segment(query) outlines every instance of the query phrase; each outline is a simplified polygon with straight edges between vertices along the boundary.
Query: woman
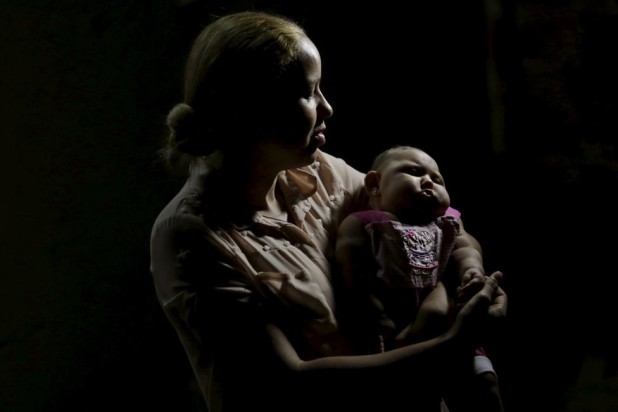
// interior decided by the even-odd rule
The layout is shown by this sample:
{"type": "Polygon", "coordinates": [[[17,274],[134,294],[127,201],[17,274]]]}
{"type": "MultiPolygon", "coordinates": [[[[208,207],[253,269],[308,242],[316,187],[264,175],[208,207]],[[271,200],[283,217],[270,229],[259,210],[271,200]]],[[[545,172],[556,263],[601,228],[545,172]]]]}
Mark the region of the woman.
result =
{"type": "Polygon", "coordinates": [[[196,39],[186,66],[185,101],[170,112],[168,121],[171,131],[167,154],[171,160],[180,155],[190,157],[190,174],[183,188],[160,213],[153,227],[151,242],[151,269],[160,303],[178,333],[211,412],[258,410],[331,410],[358,405],[397,410],[398,399],[382,397],[392,386],[404,384],[394,378],[398,371],[406,371],[406,385],[414,384],[419,390],[399,408],[408,409],[417,402],[419,410],[439,410],[440,397],[426,377],[443,373],[449,358],[477,343],[474,331],[505,312],[507,298],[497,285],[497,274],[463,307],[452,329],[437,338],[381,354],[358,356],[348,354],[346,338],[339,333],[330,265],[338,222],[351,210],[366,207],[363,191],[363,174],[318,149],[325,143],[326,121],[333,113],[320,88],[321,66],[319,51],[298,25],[284,18],[257,12],[243,12],[222,17],[206,27],[196,39]]]}

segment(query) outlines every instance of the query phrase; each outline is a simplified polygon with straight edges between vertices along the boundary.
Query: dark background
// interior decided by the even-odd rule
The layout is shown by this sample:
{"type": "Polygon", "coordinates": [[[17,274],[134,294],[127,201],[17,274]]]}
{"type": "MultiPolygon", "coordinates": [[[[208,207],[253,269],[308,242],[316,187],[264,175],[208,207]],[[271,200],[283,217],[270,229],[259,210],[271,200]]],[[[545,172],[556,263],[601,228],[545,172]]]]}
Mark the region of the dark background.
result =
{"type": "Polygon", "coordinates": [[[334,107],[325,149],[364,171],[377,152],[398,142],[420,146],[440,161],[455,206],[463,212],[466,228],[483,243],[488,270],[503,269],[510,300],[508,323],[488,346],[501,379],[508,411],[618,411],[616,315],[616,219],[613,213],[617,179],[618,7],[615,1],[560,1],[376,2],[363,6],[345,6],[325,1],[139,1],[4,0],[0,5],[0,117],[2,143],[0,221],[0,412],[138,410],[205,411],[180,344],[157,303],[149,271],[149,235],[153,220],[181,183],[161,165],[156,155],[165,138],[164,116],[180,98],[182,69],[192,39],[212,16],[250,7],[288,14],[303,24],[323,55],[323,90],[334,107]]]}

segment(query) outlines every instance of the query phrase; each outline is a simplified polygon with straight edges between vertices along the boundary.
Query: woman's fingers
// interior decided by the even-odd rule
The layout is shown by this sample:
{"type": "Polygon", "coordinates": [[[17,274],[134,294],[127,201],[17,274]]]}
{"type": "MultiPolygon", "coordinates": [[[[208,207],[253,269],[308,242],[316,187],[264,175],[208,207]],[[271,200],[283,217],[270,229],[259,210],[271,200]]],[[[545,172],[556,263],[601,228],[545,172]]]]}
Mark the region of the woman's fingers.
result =
{"type": "Polygon", "coordinates": [[[489,315],[495,318],[501,318],[506,316],[507,307],[508,303],[508,299],[506,294],[499,284],[502,280],[503,276],[502,272],[496,272],[488,278],[491,282],[495,284],[495,289],[493,294],[491,303],[488,310],[489,315]]]}
{"type": "Polygon", "coordinates": [[[503,276],[501,272],[496,272],[488,276],[481,290],[472,296],[467,303],[463,305],[459,313],[455,326],[466,340],[475,344],[479,344],[484,338],[485,333],[490,329],[489,324],[494,319],[504,317],[506,310],[506,295],[499,285],[503,276]]]}

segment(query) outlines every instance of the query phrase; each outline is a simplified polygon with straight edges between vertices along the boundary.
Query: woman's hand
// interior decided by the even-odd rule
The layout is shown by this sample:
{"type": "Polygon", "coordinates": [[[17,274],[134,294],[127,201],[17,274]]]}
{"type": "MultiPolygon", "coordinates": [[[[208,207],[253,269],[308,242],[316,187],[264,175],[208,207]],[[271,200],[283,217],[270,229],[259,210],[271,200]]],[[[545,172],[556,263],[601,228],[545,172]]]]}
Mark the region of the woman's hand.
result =
{"type": "Polygon", "coordinates": [[[452,333],[456,339],[465,342],[466,344],[479,345],[483,339],[485,333],[492,328],[492,324],[502,319],[506,316],[508,301],[506,293],[500,288],[499,283],[503,276],[501,272],[494,272],[491,276],[487,277],[481,289],[469,299],[466,303],[462,305],[457,315],[454,323],[449,333],[452,333]]]}

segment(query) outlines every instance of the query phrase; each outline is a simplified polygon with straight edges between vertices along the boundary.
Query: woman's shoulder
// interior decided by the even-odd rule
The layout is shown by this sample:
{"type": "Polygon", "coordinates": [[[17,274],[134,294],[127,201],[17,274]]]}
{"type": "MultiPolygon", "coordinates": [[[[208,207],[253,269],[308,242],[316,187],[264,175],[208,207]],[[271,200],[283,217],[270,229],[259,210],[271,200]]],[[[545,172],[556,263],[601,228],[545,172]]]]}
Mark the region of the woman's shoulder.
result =
{"type": "Polygon", "coordinates": [[[181,191],[159,212],[153,224],[151,236],[153,237],[157,234],[165,233],[169,234],[173,233],[184,232],[191,229],[201,227],[205,224],[198,211],[198,206],[194,204],[197,199],[181,191]]]}
{"type": "Polygon", "coordinates": [[[320,165],[325,165],[334,172],[342,176],[350,178],[354,178],[356,180],[360,179],[364,179],[364,174],[346,162],[343,158],[335,156],[325,152],[318,150],[316,160],[320,165]]]}
{"type": "Polygon", "coordinates": [[[202,179],[197,179],[193,176],[187,180],[183,186],[168,202],[160,211],[155,220],[153,226],[153,232],[164,228],[176,230],[183,230],[189,227],[204,226],[204,215],[207,208],[207,203],[203,194],[202,179]]]}
{"type": "MultiPolygon", "coordinates": [[[[365,174],[361,172],[349,164],[343,159],[318,150],[316,161],[312,167],[317,170],[319,178],[324,182],[336,186],[336,189],[347,193],[356,197],[362,197],[364,190],[364,180],[365,174]]],[[[364,205],[364,202],[359,203],[364,205]]]]}
{"type": "Polygon", "coordinates": [[[188,221],[203,220],[207,210],[212,208],[213,198],[212,193],[218,192],[213,186],[213,178],[218,167],[215,163],[219,161],[220,156],[215,153],[202,162],[198,162],[192,165],[189,175],[183,185],[162,209],[159,214],[155,222],[155,226],[159,221],[178,219],[188,221]]]}

